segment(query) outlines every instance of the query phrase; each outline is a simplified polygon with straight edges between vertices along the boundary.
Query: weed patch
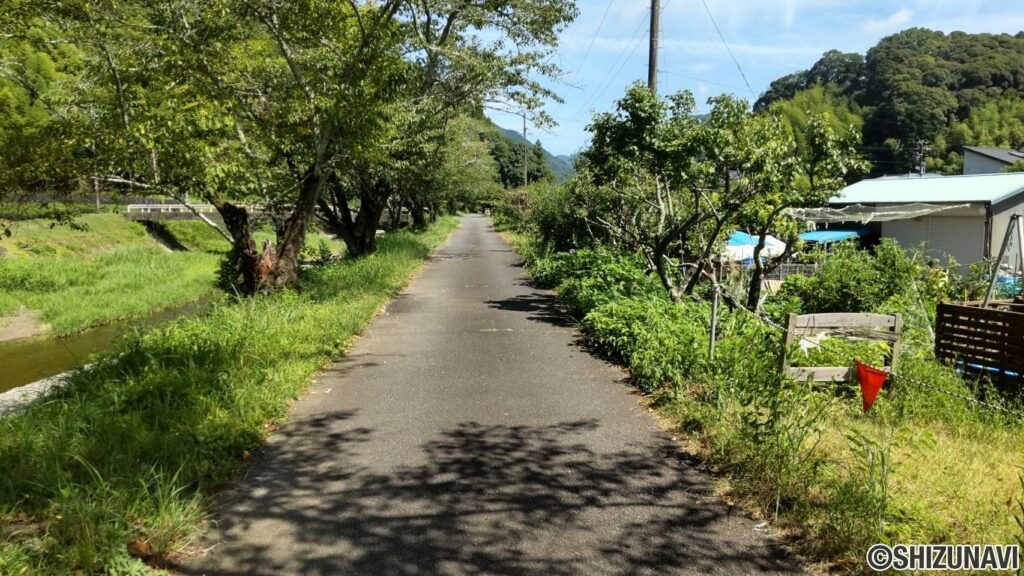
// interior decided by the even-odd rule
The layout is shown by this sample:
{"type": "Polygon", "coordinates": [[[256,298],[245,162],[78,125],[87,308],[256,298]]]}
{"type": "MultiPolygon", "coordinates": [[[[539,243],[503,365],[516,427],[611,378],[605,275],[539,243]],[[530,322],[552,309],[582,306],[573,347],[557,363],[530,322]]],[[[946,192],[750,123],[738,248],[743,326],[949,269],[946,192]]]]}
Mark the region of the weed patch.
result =
{"type": "Polygon", "coordinates": [[[302,292],[287,291],[215,306],[206,315],[178,319],[147,332],[131,335],[87,369],[76,372],[64,386],[19,413],[0,419],[0,512],[6,541],[0,552],[0,573],[134,573],[146,569],[142,560],[155,561],[180,548],[192,537],[205,512],[201,496],[230,482],[248,452],[263,443],[268,423],[284,418],[289,404],[306,388],[312,375],[338,353],[397,289],[401,288],[427,255],[454,228],[455,220],[447,217],[421,235],[405,231],[383,237],[375,254],[310,270],[303,279],[302,292]]]}
{"type": "MultiPolygon", "coordinates": [[[[725,475],[731,496],[794,537],[795,546],[809,558],[840,573],[864,572],[863,555],[869,546],[878,542],[899,543],[1006,544],[1022,538],[1021,488],[1019,472],[1023,463],[1024,425],[1017,419],[961,399],[982,394],[989,401],[1019,410],[1013,403],[961,379],[955,372],[933,361],[926,337],[929,310],[909,315],[899,373],[952,394],[944,394],[898,379],[886,385],[880,400],[867,416],[861,413],[858,387],[853,384],[813,384],[782,378],[777,367],[782,334],[743,311],[721,309],[715,360],[709,358],[710,305],[698,301],[670,302],[649,280],[635,259],[603,249],[550,254],[527,236],[515,236],[515,245],[523,251],[535,282],[558,290],[600,350],[625,364],[663,422],[688,435],[687,446],[725,475]]],[[[916,298],[908,300],[909,287],[916,281],[911,261],[894,245],[885,245],[873,256],[851,253],[849,259],[836,258],[813,277],[796,279],[769,301],[769,308],[779,319],[788,311],[841,311],[854,305],[880,312],[924,308],[916,298]],[[897,279],[878,287],[883,270],[895,269],[897,279]],[[866,290],[859,281],[876,283],[866,290]]],[[[830,340],[829,346],[791,354],[794,365],[846,365],[851,355],[880,365],[886,347],[873,343],[830,340]]]]}

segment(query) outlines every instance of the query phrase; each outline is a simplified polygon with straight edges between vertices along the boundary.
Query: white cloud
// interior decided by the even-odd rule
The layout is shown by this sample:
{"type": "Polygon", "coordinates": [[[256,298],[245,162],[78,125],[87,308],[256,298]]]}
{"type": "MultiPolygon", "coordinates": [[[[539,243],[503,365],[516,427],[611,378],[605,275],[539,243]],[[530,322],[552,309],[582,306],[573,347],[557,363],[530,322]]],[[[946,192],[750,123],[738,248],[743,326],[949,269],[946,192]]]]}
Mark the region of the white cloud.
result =
{"type": "Polygon", "coordinates": [[[897,29],[908,23],[914,17],[914,11],[905,8],[883,19],[868,19],[861,25],[861,30],[866,33],[874,34],[897,29]]]}

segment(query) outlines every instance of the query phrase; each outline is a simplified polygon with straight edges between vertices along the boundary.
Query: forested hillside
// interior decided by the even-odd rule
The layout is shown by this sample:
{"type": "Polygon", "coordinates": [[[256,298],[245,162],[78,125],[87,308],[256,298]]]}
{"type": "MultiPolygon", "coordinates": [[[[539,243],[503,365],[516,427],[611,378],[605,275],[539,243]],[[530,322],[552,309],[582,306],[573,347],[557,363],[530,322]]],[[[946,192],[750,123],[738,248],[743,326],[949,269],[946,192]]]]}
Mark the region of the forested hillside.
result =
{"type": "Polygon", "coordinates": [[[811,68],[776,79],[754,105],[757,110],[777,105],[792,123],[799,124],[808,112],[832,111],[836,122],[851,123],[863,129],[863,150],[877,174],[916,170],[923,154],[929,171],[953,174],[961,172],[963,159],[958,148],[967,145],[1007,147],[1024,147],[1024,35],[949,33],[914,28],[886,37],[864,55],[833,50],[825,53],[811,68]]]}
{"type": "MultiPolygon", "coordinates": [[[[573,173],[572,163],[570,158],[555,156],[545,149],[539,140],[532,144],[535,148],[539,146],[539,151],[542,155],[544,163],[558,182],[563,182],[569,178],[573,173]]],[[[499,127],[500,132],[504,135],[514,144],[521,147],[524,141],[523,136],[517,131],[499,127]]]]}

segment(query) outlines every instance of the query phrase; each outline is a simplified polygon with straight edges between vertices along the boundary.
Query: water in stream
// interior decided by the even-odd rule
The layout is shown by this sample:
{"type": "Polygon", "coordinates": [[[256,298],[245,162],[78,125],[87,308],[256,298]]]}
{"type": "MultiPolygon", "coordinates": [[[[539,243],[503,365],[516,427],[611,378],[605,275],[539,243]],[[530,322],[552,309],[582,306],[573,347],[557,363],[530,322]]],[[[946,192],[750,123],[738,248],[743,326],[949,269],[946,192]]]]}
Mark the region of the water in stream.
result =
{"type": "Polygon", "coordinates": [[[179,316],[193,314],[206,308],[209,301],[200,301],[181,307],[157,312],[143,318],[106,325],[63,338],[31,338],[0,342],[0,393],[65,372],[86,363],[91,355],[107,350],[115,338],[137,327],[151,327],[179,316]]]}

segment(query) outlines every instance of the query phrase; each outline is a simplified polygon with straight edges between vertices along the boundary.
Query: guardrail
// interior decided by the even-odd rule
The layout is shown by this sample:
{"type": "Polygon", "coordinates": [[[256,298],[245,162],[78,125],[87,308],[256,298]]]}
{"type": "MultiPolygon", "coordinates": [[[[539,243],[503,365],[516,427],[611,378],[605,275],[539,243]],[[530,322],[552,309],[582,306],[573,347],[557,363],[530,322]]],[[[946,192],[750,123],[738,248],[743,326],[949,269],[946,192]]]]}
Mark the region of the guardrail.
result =
{"type": "Polygon", "coordinates": [[[191,208],[183,204],[130,204],[126,206],[126,213],[192,213],[196,212],[203,213],[216,213],[216,207],[210,204],[190,204],[191,208]]]}

